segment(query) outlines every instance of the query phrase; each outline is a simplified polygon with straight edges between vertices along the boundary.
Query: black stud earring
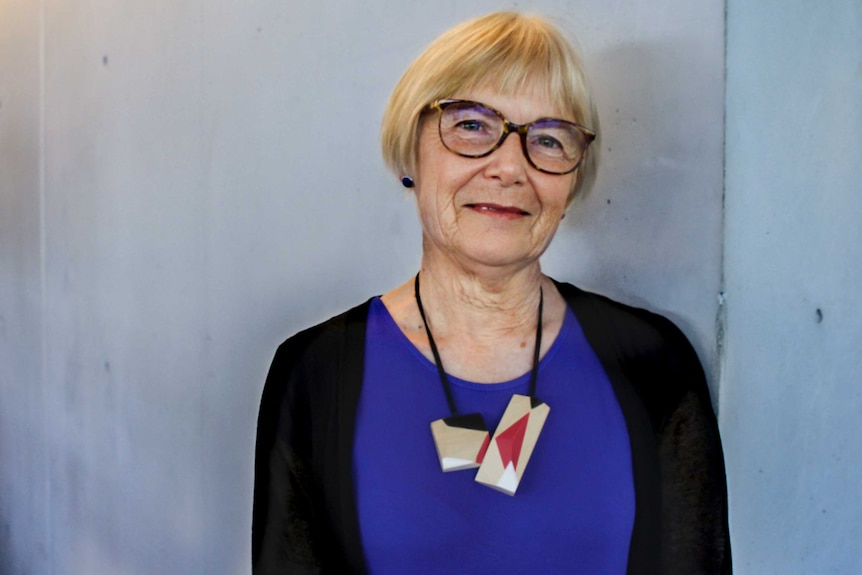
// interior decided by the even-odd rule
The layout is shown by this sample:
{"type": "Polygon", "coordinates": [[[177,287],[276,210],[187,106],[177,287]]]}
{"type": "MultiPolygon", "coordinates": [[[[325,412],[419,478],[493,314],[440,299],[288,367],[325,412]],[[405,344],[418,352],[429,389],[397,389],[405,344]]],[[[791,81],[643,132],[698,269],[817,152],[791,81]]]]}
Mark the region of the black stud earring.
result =
{"type": "Polygon", "coordinates": [[[415,183],[413,179],[408,176],[404,176],[401,180],[402,185],[406,188],[413,188],[415,183]]]}

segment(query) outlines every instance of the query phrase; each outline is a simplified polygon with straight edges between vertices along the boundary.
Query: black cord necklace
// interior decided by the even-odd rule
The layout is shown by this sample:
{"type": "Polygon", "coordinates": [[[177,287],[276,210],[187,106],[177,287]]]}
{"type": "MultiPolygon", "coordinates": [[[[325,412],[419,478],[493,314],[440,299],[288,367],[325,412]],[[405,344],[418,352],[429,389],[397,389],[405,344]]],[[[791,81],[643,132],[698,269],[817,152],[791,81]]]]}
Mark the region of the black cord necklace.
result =
{"type": "Polygon", "coordinates": [[[477,413],[462,415],[458,413],[451,387],[426,317],[420,294],[419,273],[414,280],[415,298],[426,332],[444,392],[452,415],[430,423],[441,467],[444,472],[480,467],[475,480],[510,495],[514,495],[548,414],[550,407],[535,396],[536,391],[543,322],[543,292],[541,287],[535,343],[529,390],[529,396],[514,394],[492,438],[481,414],[477,413]]]}

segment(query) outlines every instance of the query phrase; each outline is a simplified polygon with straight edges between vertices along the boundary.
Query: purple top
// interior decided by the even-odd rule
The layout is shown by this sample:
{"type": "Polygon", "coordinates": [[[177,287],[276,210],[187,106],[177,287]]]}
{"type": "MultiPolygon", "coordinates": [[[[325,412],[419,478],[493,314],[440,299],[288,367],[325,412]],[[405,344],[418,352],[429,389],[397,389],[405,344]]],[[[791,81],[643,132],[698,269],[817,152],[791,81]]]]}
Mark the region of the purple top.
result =
{"type": "MultiPolygon", "coordinates": [[[[379,299],[372,301],[368,321],[364,381],[358,410],[354,449],[354,472],[362,541],[370,574],[508,573],[577,573],[585,575],[625,575],[635,507],[630,445],[625,421],[607,376],[587,341],[573,313],[569,309],[558,337],[540,363],[536,395],[552,409],[515,495],[511,497],[474,481],[476,469],[442,473],[430,429],[431,421],[451,415],[435,365],[408,341],[379,299]]],[[[528,395],[528,373],[510,381],[494,384],[480,384],[449,377],[460,414],[481,412],[492,434],[513,394],[528,395]]]]}

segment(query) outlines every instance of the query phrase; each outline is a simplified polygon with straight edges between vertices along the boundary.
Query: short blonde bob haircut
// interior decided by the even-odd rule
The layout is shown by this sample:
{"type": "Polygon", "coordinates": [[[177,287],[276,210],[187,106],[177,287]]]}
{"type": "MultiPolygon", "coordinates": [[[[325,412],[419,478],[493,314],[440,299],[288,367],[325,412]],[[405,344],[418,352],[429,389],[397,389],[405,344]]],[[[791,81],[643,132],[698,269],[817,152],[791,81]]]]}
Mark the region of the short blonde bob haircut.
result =
{"type": "MultiPolygon", "coordinates": [[[[597,132],[597,120],[580,57],[559,30],[541,17],[509,12],[497,12],[461,23],[440,36],[411,64],[394,89],[383,117],[381,136],[383,156],[388,168],[399,177],[415,174],[418,157],[418,138],[422,115],[435,100],[452,97],[472,89],[490,88],[505,95],[513,95],[522,90],[544,89],[564,119],[581,124],[597,132]]],[[[573,198],[587,180],[592,180],[596,166],[596,152],[587,153],[574,178],[569,200],[573,198]]]]}

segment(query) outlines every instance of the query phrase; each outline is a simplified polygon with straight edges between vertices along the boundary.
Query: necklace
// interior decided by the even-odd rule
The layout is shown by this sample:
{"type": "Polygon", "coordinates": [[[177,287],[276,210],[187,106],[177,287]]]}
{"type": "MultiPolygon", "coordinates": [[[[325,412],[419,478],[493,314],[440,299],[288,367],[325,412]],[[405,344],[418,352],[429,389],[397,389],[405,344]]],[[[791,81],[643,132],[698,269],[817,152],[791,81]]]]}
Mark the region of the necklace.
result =
{"type": "Polygon", "coordinates": [[[479,467],[475,481],[514,496],[550,410],[549,406],[535,396],[536,389],[542,330],[543,292],[541,288],[535,344],[530,380],[529,397],[514,393],[492,438],[481,413],[459,414],[454,399],[451,387],[428,323],[420,295],[419,273],[414,280],[415,299],[420,312],[444,392],[451,412],[451,416],[431,422],[431,430],[442,471],[447,472],[479,467]]]}

